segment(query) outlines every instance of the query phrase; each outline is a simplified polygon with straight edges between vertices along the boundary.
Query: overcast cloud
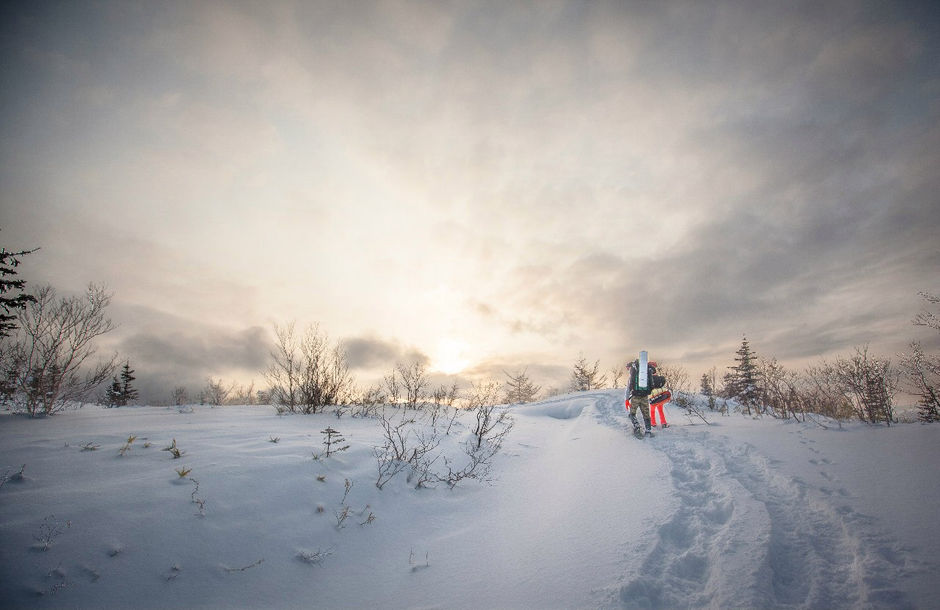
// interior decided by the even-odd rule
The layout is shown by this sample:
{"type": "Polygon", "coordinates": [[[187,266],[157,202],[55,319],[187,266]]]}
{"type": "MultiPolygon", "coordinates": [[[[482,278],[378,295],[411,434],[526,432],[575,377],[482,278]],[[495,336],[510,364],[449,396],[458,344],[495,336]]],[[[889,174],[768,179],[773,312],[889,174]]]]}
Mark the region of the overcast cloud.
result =
{"type": "Polygon", "coordinates": [[[113,314],[121,326],[109,340],[153,388],[202,383],[205,377],[260,378],[276,322],[315,323],[345,345],[357,374],[375,379],[401,359],[421,357],[442,374],[460,369],[463,380],[527,367],[545,385],[560,385],[580,352],[610,368],[643,349],[696,372],[728,365],[744,332],[758,353],[798,365],[868,344],[891,356],[922,335],[909,321],[924,305],[918,291],[940,292],[940,45],[940,11],[930,2],[846,2],[145,2],[5,3],[0,14],[0,237],[7,250],[41,246],[20,268],[27,280],[76,291],[89,281],[106,282],[115,292],[113,314]]]}

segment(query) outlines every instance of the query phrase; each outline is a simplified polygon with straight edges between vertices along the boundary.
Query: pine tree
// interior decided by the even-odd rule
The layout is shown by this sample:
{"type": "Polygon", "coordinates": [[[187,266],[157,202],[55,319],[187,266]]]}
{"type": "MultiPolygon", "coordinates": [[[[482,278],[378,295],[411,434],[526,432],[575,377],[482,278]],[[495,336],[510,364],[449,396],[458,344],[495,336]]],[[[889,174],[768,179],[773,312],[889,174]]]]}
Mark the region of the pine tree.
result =
{"type": "Polygon", "coordinates": [[[607,380],[605,375],[598,378],[599,366],[599,360],[594,363],[593,367],[590,367],[582,353],[575,364],[569,387],[570,391],[586,391],[604,387],[607,380]]]}
{"type": "MultiPolygon", "coordinates": [[[[703,373],[701,379],[701,392],[708,400],[708,405],[710,410],[714,410],[716,401],[715,398],[715,390],[712,378],[708,373],[703,373]]],[[[712,369],[712,373],[714,373],[714,369],[712,369]]]]}
{"type": "Polygon", "coordinates": [[[505,373],[510,380],[506,383],[507,389],[505,399],[508,404],[521,404],[533,401],[541,388],[541,386],[535,386],[528,378],[526,369],[514,376],[507,373],[505,373]]]}
{"type": "Polygon", "coordinates": [[[132,386],[132,382],[137,378],[133,375],[134,370],[130,368],[129,361],[126,361],[122,369],[120,377],[121,379],[121,390],[122,406],[130,403],[138,397],[138,391],[132,386]]]}
{"type": "Polygon", "coordinates": [[[743,336],[741,347],[737,350],[735,359],[736,365],[731,368],[731,376],[729,380],[732,382],[731,396],[739,400],[744,406],[748,415],[750,415],[752,406],[757,406],[759,392],[758,383],[757,359],[750,347],[747,338],[743,336]]]}
{"type": "Polygon", "coordinates": [[[16,330],[17,326],[15,321],[17,317],[16,312],[25,308],[27,304],[36,300],[34,296],[22,293],[25,287],[25,280],[12,278],[17,275],[16,267],[20,264],[20,258],[35,251],[31,250],[16,252],[8,252],[0,247],[0,310],[0,337],[6,337],[16,330]],[[7,295],[11,292],[18,292],[21,294],[7,295]]]}
{"type": "Polygon", "coordinates": [[[113,407],[122,406],[121,401],[122,392],[121,389],[121,384],[117,377],[115,376],[110,387],[106,391],[106,395],[108,407],[113,407]]]}
{"type": "Polygon", "coordinates": [[[129,361],[126,361],[119,376],[114,377],[111,385],[106,392],[106,396],[109,407],[114,407],[125,406],[137,398],[138,394],[137,390],[133,387],[132,382],[136,379],[133,374],[134,370],[130,368],[129,361]]]}

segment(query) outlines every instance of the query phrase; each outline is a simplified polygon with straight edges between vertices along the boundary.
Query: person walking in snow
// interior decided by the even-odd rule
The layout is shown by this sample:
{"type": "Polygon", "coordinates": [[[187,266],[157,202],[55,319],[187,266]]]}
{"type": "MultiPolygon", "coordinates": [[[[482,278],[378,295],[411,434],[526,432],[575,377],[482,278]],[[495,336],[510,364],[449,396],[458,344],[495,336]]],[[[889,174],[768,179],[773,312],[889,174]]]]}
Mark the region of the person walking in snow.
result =
{"type": "MultiPolygon", "coordinates": [[[[645,376],[640,375],[640,360],[638,359],[629,364],[629,382],[625,394],[625,404],[634,427],[634,434],[642,438],[643,432],[636,415],[637,409],[641,412],[644,420],[646,436],[652,436],[649,396],[654,389],[665,385],[665,377],[655,375],[655,367],[651,367],[648,362],[645,376]],[[645,377],[645,386],[642,378],[645,377]]],[[[644,351],[641,355],[646,356],[644,351]]]]}
{"type": "MultiPolygon", "coordinates": [[[[662,428],[667,428],[668,424],[665,417],[663,407],[671,399],[671,394],[666,390],[662,388],[655,388],[649,397],[651,423],[654,428],[657,426],[657,411],[658,411],[662,428]]],[[[658,366],[654,360],[649,363],[651,376],[655,379],[658,366]]]]}

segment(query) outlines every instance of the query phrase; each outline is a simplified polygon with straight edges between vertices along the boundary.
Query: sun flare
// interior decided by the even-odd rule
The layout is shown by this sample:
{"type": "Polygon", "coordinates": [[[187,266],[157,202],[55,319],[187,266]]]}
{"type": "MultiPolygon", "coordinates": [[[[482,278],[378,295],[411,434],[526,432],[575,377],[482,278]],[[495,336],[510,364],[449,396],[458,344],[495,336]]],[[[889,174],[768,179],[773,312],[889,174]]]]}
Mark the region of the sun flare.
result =
{"type": "Polygon", "coordinates": [[[465,342],[454,339],[444,339],[439,342],[431,366],[432,370],[446,374],[455,374],[461,372],[468,366],[469,362],[466,356],[466,350],[468,346],[465,342]]]}

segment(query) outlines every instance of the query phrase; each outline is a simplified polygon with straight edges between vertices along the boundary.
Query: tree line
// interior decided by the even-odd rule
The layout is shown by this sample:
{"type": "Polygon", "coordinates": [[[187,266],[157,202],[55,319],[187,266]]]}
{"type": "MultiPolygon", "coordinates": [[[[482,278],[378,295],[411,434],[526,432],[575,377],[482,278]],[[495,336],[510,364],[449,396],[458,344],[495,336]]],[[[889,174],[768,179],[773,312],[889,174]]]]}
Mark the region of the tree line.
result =
{"type": "MultiPolygon", "coordinates": [[[[61,296],[49,285],[26,293],[26,282],[17,276],[21,259],[36,250],[10,252],[0,248],[0,402],[31,416],[51,415],[71,404],[93,400],[111,407],[132,404],[138,397],[135,372],[126,358],[118,372],[118,355],[96,359],[95,340],[115,328],[106,311],[113,295],[100,285],[90,284],[81,296],[61,296]],[[101,394],[93,395],[110,377],[111,383],[101,394]]],[[[380,383],[362,389],[356,386],[345,351],[316,324],[298,332],[294,323],[274,326],[275,340],[268,367],[262,372],[267,388],[255,391],[253,381],[249,386],[229,385],[210,377],[196,398],[204,404],[272,404],[285,413],[319,413],[327,406],[368,411],[386,403],[416,409],[431,406],[466,406],[479,400],[481,394],[507,404],[520,404],[563,393],[622,386],[625,370],[621,365],[602,373],[599,359],[591,363],[582,353],[574,363],[567,387],[543,390],[528,375],[527,369],[504,371],[505,381],[484,381],[463,391],[455,384],[432,387],[426,363],[420,359],[407,363],[397,362],[380,383]]],[[[902,388],[918,397],[921,421],[940,421],[940,358],[914,341],[896,365],[889,359],[871,354],[867,346],[856,349],[854,354],[818,364],[800,372],[788,369],[775,359],[758,357],[745,335],[733,363],[719,379],[716,367],[701,376],[700,390],[713,410],[727,407],[729,400],[746,414],[804,418],[811,413],[845,419],[854,417],[870,423],[894,423],[894,398],[902,388]]],[[[689,390],[688,375],[680,365],[665,363],[660,368],[675,393],[689,390]]],[[[925,310],[913,318],[914,325],[940,331],[940,315],[925,310]]],[[[172,389],[176,405],[189,400],[185,387],[172,389]]],[[[929,305],[938,306],[940,298],[929,293],[921,293],[929,305]]]]}
{"type": "MultiPolygon", "coordinates": [[[[918,418],[924,422],[940,421],[940,356],[926,353],[919,341],[912,341],[907,352],[899,355],[897,364],[890,358],[873,354],[867,345],[855,348],[852,354],[822,361],[801,371],[790,370],[773,358],[758,357],[745,335],[734,357],[734,362],[719,380],[715,367],[701,376],[700,391],[707,399],[710,409],[720,409],[718,399],[733,400],[741,411],[748,415],[770,415],[775,417],[805,419],[810,413],[842,420],[855,418],[868,423],[884,423],[889,425],[897,421],[895,405],[896,396],[903,390],[917,398],[918,418]]],[[[940,316],[926,309],[912,319],[914,325],[940,331],[940,316]]],[[[924,291],[921,295],[930,307],[940,305],[940,297],[924,291]]]]}

